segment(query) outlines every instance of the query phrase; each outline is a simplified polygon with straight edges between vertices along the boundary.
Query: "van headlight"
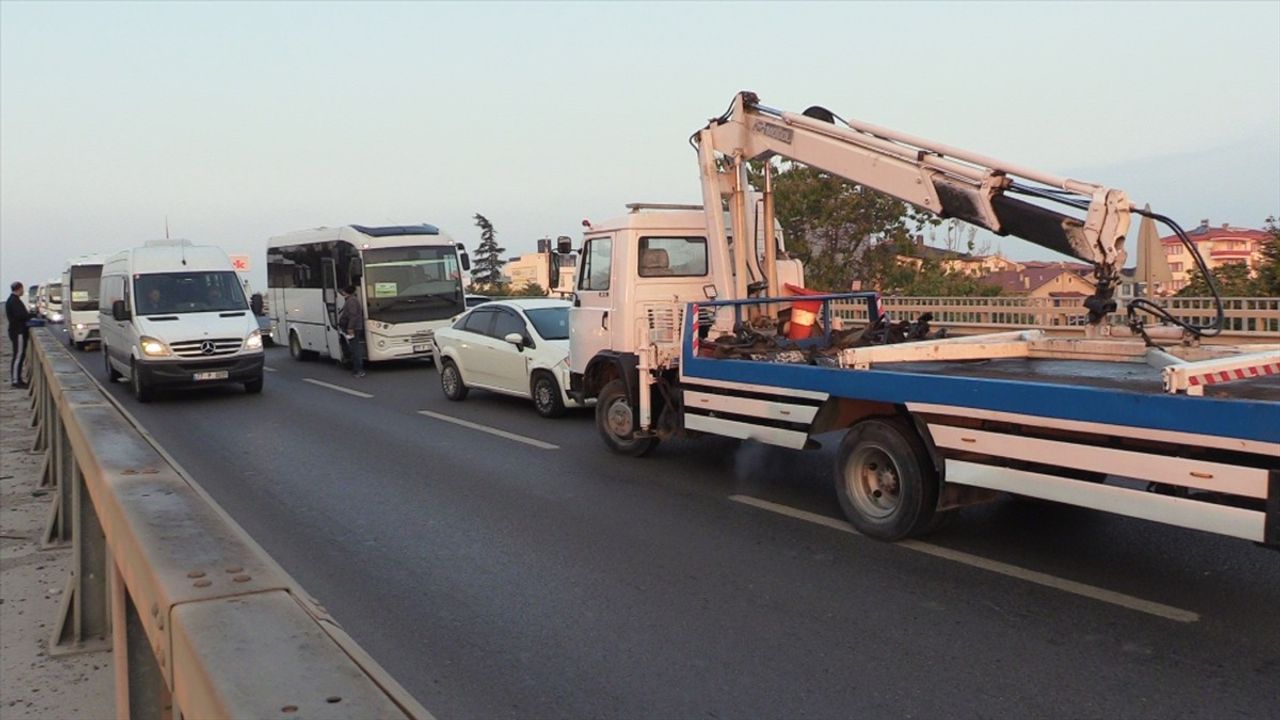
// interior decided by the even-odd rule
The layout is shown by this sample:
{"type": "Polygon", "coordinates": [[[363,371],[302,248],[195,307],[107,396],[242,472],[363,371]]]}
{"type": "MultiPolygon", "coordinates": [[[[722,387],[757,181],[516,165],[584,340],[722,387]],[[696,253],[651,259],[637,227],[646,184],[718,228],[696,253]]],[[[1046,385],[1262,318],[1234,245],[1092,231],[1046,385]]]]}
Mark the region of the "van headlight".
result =
{"type": "Polygon", "coordinates": [[[143,354],[152,357],[167,357],[172,354],[167,344],[160,340],[146,336],[142,336],[139,340],[139,345],[143,354]]]}
{"type": "Polygon", "coordinates": [[[262,335],[260,330],[253,330],[245,340],[243,346],[243,350],[261,350],[263,346],[262,335]]]}

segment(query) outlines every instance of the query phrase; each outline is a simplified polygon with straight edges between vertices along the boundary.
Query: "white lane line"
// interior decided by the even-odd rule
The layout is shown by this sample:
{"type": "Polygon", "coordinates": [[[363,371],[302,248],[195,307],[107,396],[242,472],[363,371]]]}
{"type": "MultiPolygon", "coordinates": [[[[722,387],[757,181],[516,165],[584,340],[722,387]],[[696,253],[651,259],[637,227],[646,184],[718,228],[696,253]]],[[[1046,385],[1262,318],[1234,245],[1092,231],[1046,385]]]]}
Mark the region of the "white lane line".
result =
{"type": "MultiPolygon", "coordinates": [[[[1051,588],[1183,623],[1197,622],[1201,617],[1198,613],[1109,590],[959,551],[915,540],[903,540],[893,545],[1051,588]]],[[[848,522],[749,496],[731,494],[730,500],[779,514],[817,524],[855,535],[861,535],[848,522]]]]}
{"type": "Polygon", "coordinates": [[[276,372],[278,371],[274,368],[269,366],[264,366],[264,370],[268,372],[276,372]]]}
{"type": "Polygon", "coordinates": [[[304,382],[341,392],[358,397],[365,398],[371,398],[375,396],[359,391],[311,378],[301,378],[304,382]]]}
{"type": "Polygon", "coordinates": [[[546,450],[556,450],[560,447],[554,444],[484,425],[464,420],[450,416],[426,410],[419,410],[419,414],[472,429],[526,444],[546,450]]]}

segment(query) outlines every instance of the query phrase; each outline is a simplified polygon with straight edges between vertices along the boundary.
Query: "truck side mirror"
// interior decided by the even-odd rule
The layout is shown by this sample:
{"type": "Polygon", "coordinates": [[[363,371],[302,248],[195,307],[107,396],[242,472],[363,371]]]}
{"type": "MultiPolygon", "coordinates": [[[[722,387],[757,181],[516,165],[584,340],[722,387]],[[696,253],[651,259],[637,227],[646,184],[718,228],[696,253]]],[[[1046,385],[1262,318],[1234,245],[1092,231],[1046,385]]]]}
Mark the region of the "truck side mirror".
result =
{"type": "Polygon", "coordinates": [[[558,289],[560,285],[560,253],[551,251],[548,255],[549,266],[548,271],[549,284],[548,291],[552,292],[558,289]]]}
{"type": "Polygon", "coordinates": [[[563,236],[559,238],[558,237],[556,251],[562,255],[567,255],[572,253],[572,240],[568,237],[563,236]]]}
{"type": "Polygon", "coordinates": [[[112,316],[115,321],[126,321],[131,319],[131,314],[123,300],[115,300],[112,304],[112,316]]]}

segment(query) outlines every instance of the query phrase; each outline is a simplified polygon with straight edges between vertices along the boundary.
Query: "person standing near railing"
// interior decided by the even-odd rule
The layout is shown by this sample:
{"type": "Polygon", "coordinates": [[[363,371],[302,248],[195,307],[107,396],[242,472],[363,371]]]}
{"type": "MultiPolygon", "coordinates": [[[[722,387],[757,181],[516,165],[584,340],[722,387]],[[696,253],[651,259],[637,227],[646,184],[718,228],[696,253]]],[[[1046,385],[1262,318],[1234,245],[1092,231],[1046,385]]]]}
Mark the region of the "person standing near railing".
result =
{"type": "Polygon", "coordinates": [[[22,380],[22,372],[25,361],[26,350],[29,339],[29,330],[27,324],[31,317],[30,313],[22,299],[24,287],[22,283],[16,281],[11,284],[11,294],[5,304],[5,311],[9,338],[12,346],[12,357],[10,369],[12,388],[24,388],[28,386],[22,380]]]}

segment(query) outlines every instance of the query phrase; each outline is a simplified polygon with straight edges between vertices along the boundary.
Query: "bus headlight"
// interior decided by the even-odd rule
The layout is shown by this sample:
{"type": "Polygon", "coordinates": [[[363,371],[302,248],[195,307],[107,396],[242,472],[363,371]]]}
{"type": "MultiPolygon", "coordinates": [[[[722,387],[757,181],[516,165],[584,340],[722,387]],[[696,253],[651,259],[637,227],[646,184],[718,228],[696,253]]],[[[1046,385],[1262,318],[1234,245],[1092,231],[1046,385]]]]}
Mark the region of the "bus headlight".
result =
{"type": "Polygon", "coordinates": [[[260,330],[254,330],[249,335],[244,342],[243,349],[246,350],[260,350],[263,346],[262,335],[260,330]]]}
{"type": "Polygon", "coordinates": [[[382,339],[377,340],[377,347],[380,349],[385,348],[386,344],[386,341],[382,339]]]}
{"type": "Polygon", "coordinates": [[[154,338],[146,336],[139,337],[139,346],[144,355],[152,357],[167,357],[172,354],[169,348],[164,342],[154,338]]]}
{"type": "Polygon", "coordinates": [[[55,323],[59,323],[63,322],[64,318],[62,313],[58,312],[52,312],[50,315],[50,321],[55,323]]]}

